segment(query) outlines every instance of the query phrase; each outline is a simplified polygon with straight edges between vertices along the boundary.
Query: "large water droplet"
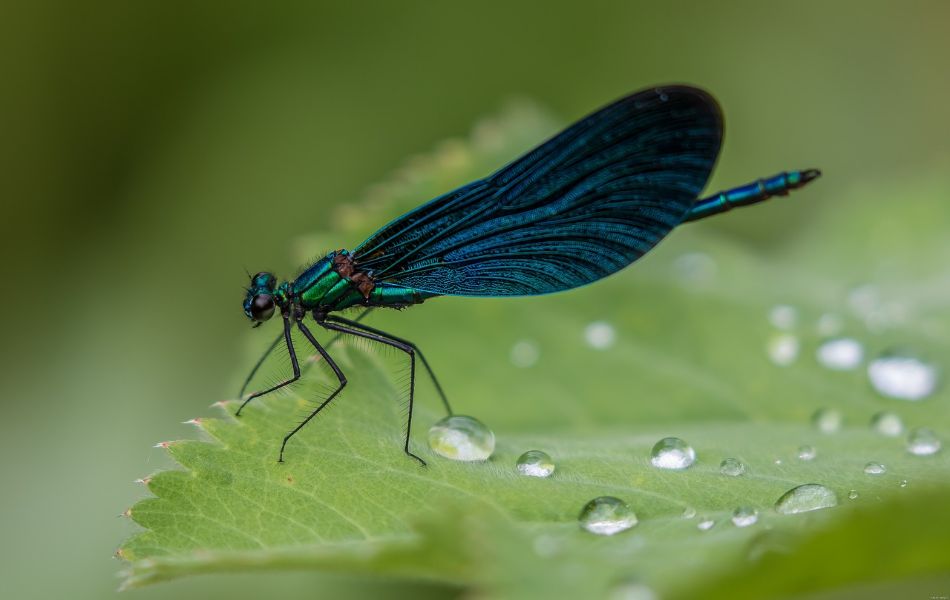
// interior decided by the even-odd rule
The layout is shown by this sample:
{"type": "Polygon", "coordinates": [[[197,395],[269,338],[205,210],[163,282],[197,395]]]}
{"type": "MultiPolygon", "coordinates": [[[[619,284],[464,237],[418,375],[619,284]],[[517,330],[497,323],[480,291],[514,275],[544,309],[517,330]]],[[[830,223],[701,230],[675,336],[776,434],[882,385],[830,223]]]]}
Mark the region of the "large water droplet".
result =
{"type": "Polygon", "coordinates": [[[775,504],[775,509],[779,512],[785,514],[794,514],[837,506],[839,502],[834,491],[820,484],[804,484],[791,489],[781,496],[775,504]]]}
{"type": "Polygon", "coordinates": [[[738,459],[729,457],[722,460],[720,464],[720,473],[723,475],[735,477],[743,475],[747,472],[747,466],[738,459]]]}
{"type": "Polygon", "coordinates": [[[815,427],[823,433],[834,433],[840,430],[843,422],[843,417],[840,412],[834,409],[819,409],[812,415],[812,422],[815,427]]]}
{"type": "Polygon", "coordinates": [[[879,434],[891,437],[895,437],[901,435],[904,430],[904,425],[900,417],[895,413],[888,411],[883,411],[875,414],[871,420],[871,428],[879,434]]]}
{"type": "Polygon", "coordinates": [[[886,473],[886,468],[884,464],[873,462],[868,462],[865,466],[863,470],[865,474],[870,475],[882,475],[886,473]]]}
{"type": "Polygon", "coordinates": [[[908,437],[907,449],[911,454],[919,456],[925,456],[937,453],[941,448],[942,444],[935,432],[927,428],[918,428],[911,431],[908,437]]]}
{"type": "Polygon", "coordinates": [[[550,476],[555,470],[555,465],[553,460],[547,453],[537,450],[530,450],[521,455],[517,462],[517,469],[520,474],[527,476],[544,478],[550,476]]]}
{"type": "Polygon", "coordinates": [[[863,347],[860,342],[851,338],[835,338],[825,342],[817,349],[816,356],[819,363],[829,369],[839,371],[852,370],[859,366],[863,360],[864,352],[863,347]]]}
{"type": "Polygon", "coordinates": [[[696,456],[694,449],[683,440],[675,437],[668,437],[662,439],[653,446],[651,453],[651,462],[656,468],[675,470],[680,470],[688,468],[695,462],[696,456]]]}
{"type": "Polygon", "coordinates": [[[615,329],[608,323],[602,321],[598,321],[589,324],[585,329],[584,334],[585,340],[588,345],[594,349],[603,350],[609,348],[614,344],[616,337],[615,329]]]}
{"type": "Polygon", "coordinates": [[[460,461],[483,461],[488,459],[493,452],[495,445],[495,438],[493,432],[485,425],[473,417],[461,415],[453,415],[439,421],[431,427],[428,433],[428,441],[432,450],[444,457],[460,461]]]}
{"type": "Polygon", "coordinates": [[[527,368],[536,364],[540,357],[540,349],[536,342],[529,340],[520,340],[511,347],[509,358],[511,363],[515,366],[521,368],[527,368]]]}
{"type": "Polygon", "coordinates": [[[701,531],[707,531],[715,525],[715,521],[707,517],[702,517],[697,524],[697,528],[701,531]]]}
{"type": "Polygon", "coordinates": [[[797,337],[791,334],[784,333],[772,336],[767,345],[767,352],[770,359],[776,366],[789,366],[795,361],[799,353],[800,345],[797,337]]]}
{"type": "Polygon", "coordinates": [[[769,313],[769,320],[772,325],[778,329],[789,330],[796,327],[798,320],[798,312],[795,307],[788,305],[777,305],[772,308],[769,313]]]}
{"type": "Polygon", "coordinates": [[[758,511],[754,508],[742,506],[735,509],[731,518],[734,525],[738,527],[746,527],[755,524],[758,519],[758,511]]]}
{"type": "Polygon", "coordinates": [[[602,496],[592,500],[585,505],[578,518],[581,527],[590,532],[599,535],[613,535],[631,528],[638,523],[635,513],[628,505],[618,498],[607,496],[602,496]]]}
{"type": "Polygon", "coordinates": [[[806,461],[810,461],[815,458],[817,453],[815,447],[808,445],[804,445],[799,447],[797,456],[801,460],[806,461]]]}
{"type": "Polygon", "coordinates": [[[936,366],[908,352],[898,351],[889,351],[873,361],[868,366],[867,372],[871,383],[877,392],[886,397],[910,401],[917,401],[928,397],[935,391],[938,381],[938,370],[936,366]]]}

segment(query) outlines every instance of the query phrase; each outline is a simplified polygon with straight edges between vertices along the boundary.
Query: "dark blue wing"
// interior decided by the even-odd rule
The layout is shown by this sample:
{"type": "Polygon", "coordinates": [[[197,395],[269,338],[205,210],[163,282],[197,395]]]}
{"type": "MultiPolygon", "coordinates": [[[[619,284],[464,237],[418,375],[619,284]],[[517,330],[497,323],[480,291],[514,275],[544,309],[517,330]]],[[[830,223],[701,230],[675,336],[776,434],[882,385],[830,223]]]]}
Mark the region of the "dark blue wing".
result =
{"type": "Polygon", "coordinates": [[[581,286],[616,272],[646,253],[684,218],[707,181],[718,154],[722,136],[722,117],[716,101],[703,91],[685,86],[650,89],[626,97],[588,116],[488,178],[474,182],[438,198],[390,222],[352,252],[356,265],[379,281],[444,295],[477,296],[514,296],[543,294],[581,286]]]}

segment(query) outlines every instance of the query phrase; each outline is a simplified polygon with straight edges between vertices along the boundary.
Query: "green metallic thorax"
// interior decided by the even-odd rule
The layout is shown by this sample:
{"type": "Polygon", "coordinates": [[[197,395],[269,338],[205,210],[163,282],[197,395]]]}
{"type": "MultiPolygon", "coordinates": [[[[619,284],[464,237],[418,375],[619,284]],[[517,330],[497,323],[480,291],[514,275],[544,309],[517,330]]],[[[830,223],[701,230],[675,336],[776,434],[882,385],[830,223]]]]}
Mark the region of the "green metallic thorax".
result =
{"type": "Polygon", "coordinates": [[[332,252],[309,268],[294,281],[281,284],[277,292],[278,299],[286,301],[308,311],[317,310],[328,312],[336,311],[355,306],[400,308],[419,303],[437,295],[405,287],[384,283],[376,283],[366,296],[361,292],[356,283],[340,274],[334,264],[334,257],[349,254],[344,250],[332,252]]]}

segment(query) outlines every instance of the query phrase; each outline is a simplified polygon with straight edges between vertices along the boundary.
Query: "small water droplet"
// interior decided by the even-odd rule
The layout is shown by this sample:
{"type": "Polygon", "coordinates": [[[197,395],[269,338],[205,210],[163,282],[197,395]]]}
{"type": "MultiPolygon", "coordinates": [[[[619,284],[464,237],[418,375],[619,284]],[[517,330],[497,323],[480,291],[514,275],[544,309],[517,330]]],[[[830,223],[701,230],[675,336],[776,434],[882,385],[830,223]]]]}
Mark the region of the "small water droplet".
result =
{"type": "Polygon", "coordinates": [[[849,500],[853,500],[858,499],[859,495],[857,491],[853,489],[849,491],[848,496],[849,500]]]}
{"type": "Polygon", "coordinates": [[[513,345],[510,351],[509,358],[511,363],[515,366],[521,368],[527,368],[535,365],[538,361],[540,357],[540,348],[536,342],[529,340],[520,340],[513,345]]]}
{"type": "Polygon", "coordinates": [[[674,261],[673,266],[674,271],[677,275],[684,283],[694,285],[700,285],[707,284],[716,277],[718,269],[717,263],[709,255],[697,252],[685,254],[679,257],[674,261]]]}
{"type": "Polygon", "coordinates": [[[608,600],[658,600],[657,594],[649,587],[636,579],[618,583],[609,593],[608,600]]]}
{"type": "Polygon", "coordinates": [[[808,445],[803,445],[799,447],[797,456],[801,460],[806,461],[810,461],[815,458],[817,453],[815,447],[808,445]]]}
{"type": "Polygon", "coordinates": [[[863,470],[865,474],[870,475],[881,475],[886,473],[886,468],[884,464],[873,462],[868,462],[865,466],[863,470]]]}
{"type": "Polygon", "coordinates": [[[746,527],[755,524],[758,519],[758,511],[754,508],[742,506],[735,509],[731,518],[734,525],[738,527],[746,527]]]}
{"type": "Polygon", "coordinates": [[[817,331],[820,336],[825,337],[829,337],[837,335],[843,329],[843,323],[841,318],[837,315],[830,313],[825,313],[819,319],[817,325],[817,331]]]}
{"type": "Polygon", "coordinates": [[[683,509],[682,516],[685,519],[691,519],[695,517],[697,513],[696,509],[692,507],[688,506],[683,509]]]}
{"type": "Polygon", "coordinates": [[[895,437],[901,435],[904,430],[904,425],[900,417],[895,413],[888,411],[882,411],[875,414],[871,420],[871,428],[878,433],[890,437],[895,437]]]}
{"type": "Polygon", "coordinates": [[[864,350],[862,344],[853,338],[835,338],[825,342],[817,349],[816,356],[819,363],[830,370],[840,371],[853,370],[861,364],[864,356],[864,350]]]}
{"type": "Polygon", "coordinates": [[[542,451],[536,450],[530,450],[521,455],[517,461],[517,469],[520,474],[527,476],[544,478],[550,476],[555,470],[555,465],[553,460],[550,455],[542,451]]]}
{"type": "Polygon", "coordinates": [[[707,531],[715,525],[715,521],[707,517],[702,517],[697,524],[697,528],[701,531],[707,531]]]}
{"type": "Polygon", "coordinates": [[[925,456],[937,453],[941,448],[942,444],[935,432],[927,428],[918,428],[911,431],[908,437],[907,448],[911,454],[919,456],[925,456]]]}
{"type": "Polygon", "coordinates": [[[905,479],[901,479],[900,486],[903,488],[907,487],[907,480],[905,479]]]}
{"type": "Polygon", "coordinates": [[[441,456],[460,461],[483,461],[488,459],[494,451],[495,439],[493,432],[485,425],[473,417],[461,415],[453,415],[439,421],[431,427],[428,433],[428,439],[431,449],[441,456]]]}
{"type": "Polygon", "coordinates": [[[840,430],[843,422],[843,417],[840,412],[834,409],[819,409],[812,415],[812,422],[815,427],[823,433],[834,433],[840,430]]]}
{"type": "Polygon", "coordinates": [[[782,495],[775,504],[775,509],[782,514],[794,514],[837,506],[839,502],[834,491],[820,484],[804,484],[791,489],[782,495]]]}
{"type": "Polygon", "coordinates": [[[776,366],[789,366],[796,360],[799,353],[800,346],[798,338],[791,334],[784,333],[774,335],[770,338],[767,347],[767,352],[770,359],[776,366]]]}
{"type": "Polygon", "coordinates": [[[788,305],[777,305],[772,308],[769,313],[769,320],[772,325],[779,329],[788,330],[792,329],[797,325],[798,319],[798,312],[795,307],[788,305]]]}
{"type": "Polygon", "coordinates": [[[668,437],[662,439],[655,444],[651,452],[651,462],[656,468],[675,470],[680,470],[688,468],[695,462],[696,456],[694,449],[683,440],[675,437],[668,437]]]}
{"type": "Polygon", "coordinates": [[[592,500],[585,505],[578,518],[581,527],[590,532],[599,535],[612,535],[630,529],[638,523],[635,513],[628,505],[618,498],[607,496],[602,496],[592,500]]]}
{"type": "Polygon", "coordinates": [[[868,365],[867,374],[874,389],[880,394],[886,397],[903,400],[914,401],[925,399],[935,391],[938,381],[938,370],[936,366],[909,352],[892,350],[883,354],[868,365]]]}
{"type": "Polygon", "coordinates": [[[776,465],[782,465],[783,463],[783,461],[781,459],[777,458],[772,462],[776,465]]]}
{"type": "Polygon", "coordinates": [[[737,458],[724,458],[720,464],[720,473],[723,475],[735,477],[743,475],[747,472],[747,466],[737,458]]]}
{"type": "Polygon", "coordinates": [[[610,347],[614,344],[616,337],[615,329],[608,323],[602,321],[598,321],[589,324],[585,329],[584,336],[587,344],[594,349],[602,350],[610,347]]]}

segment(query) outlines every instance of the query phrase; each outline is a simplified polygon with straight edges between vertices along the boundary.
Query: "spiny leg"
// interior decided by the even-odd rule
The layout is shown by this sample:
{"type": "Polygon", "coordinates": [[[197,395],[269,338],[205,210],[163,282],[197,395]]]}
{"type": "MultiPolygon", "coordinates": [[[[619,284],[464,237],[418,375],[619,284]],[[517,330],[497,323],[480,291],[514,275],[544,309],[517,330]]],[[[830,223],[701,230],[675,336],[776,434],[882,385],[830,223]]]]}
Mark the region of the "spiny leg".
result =
{"type": "Polygon", "coordinates": [[[422,466],[426,466],[426,462],[418,456],[411,452],[409,448],[414,401],[415,365],[415,350],[411,345],[380,335],[355,328],[350,328],[337,323],[344,319],[333,319],[334,323],[329,318],[320,324],[325,328],[347,334],[353,335],[388,345],[396,348],[406,353],[410,358],[410,377],[409,406],[404,447],[404,452],[409,456],[419,461],[422,466]]]}
{"type": "MultiPolygon", "coordinates": [[[[306,361],[302,371],[303,375],[306,375],[312,367],[316,364],[316,360],[306,361]]],[[[372,310],[372,308],[368,308],[361,313],[351,322],[357,323],[366,317],[372,310]]],[[[338,333],[325,344],[327,349],[343,337],[343,333],[338,333]]]]}
{"type": "Polygon", "coordinates": [[[283,456],[284,450],[289,439],[301,429],[333,400],[343,389],[347,383],[347,379],[341,370],[325,350],[318,342],[306,326],[299,320],[295,323],[303,334],[323,358],[335,373],[339,381],[339,386],[314,410],[284,438],[281,447],[278,462],[283,462],[283,456]]]}
{"type": "MultiPolygon", "coordinates": [[[[268,357],[276,348],[284,337],[284,333],[282,331],[259,359],[247,376],[241,388],[238,398],[243,398],[247,388],[255,375],[268,357]]],[[[359,314],[353,322],[355,323],[361,321],[373,309],[369,308],[359,314]]],[[[306,362],[301,370],[301,376],[305,375],[313,365],[313,362],[306,362]]],[[[331,339],[325,346],[330,347],[344,335],[339,333],[331,339]]]]}
{"type": "MultiPolygon", "coordinates": [[[[446,396],[441,386],[423,353],[415,343],[393,335],[387,332],[362,324],[357,322],[367,313],[363,313],[358,320],[350,320],[331,315],[327,317],[327,321],[332,321],[352,328],[356,328],[366,332],[378,335],[410,347],[419,357],[423,365],[431,379],[445,407],[447,414],[451,416],[453,413],[446,396]]],[[[334,340],[340,336],[336,336],[334,340]]]]}
{"type": "Polygon", "coordinates": [[[259,359],[247,376],[241,388],[238,398],[243,398],[247,388],[255,375],[267,358],[273,351],[284,337],[284,333],[282,331],[259,359]]]}
{"type": "Polygon", "coordinates": [[[252,394],[246,399],[243,402],[236,412],[236,416],[240,416],[242,410],[250,401],[256,398],[267,394],[290,384],[296,381],[300,378],[301,374],[291,336],[291,328],[289,319],[285,316],[283,325],[284,325],[283,336],[289,353],[294,374],[292,378],[285,381],[263,391],[252,394]]]}

